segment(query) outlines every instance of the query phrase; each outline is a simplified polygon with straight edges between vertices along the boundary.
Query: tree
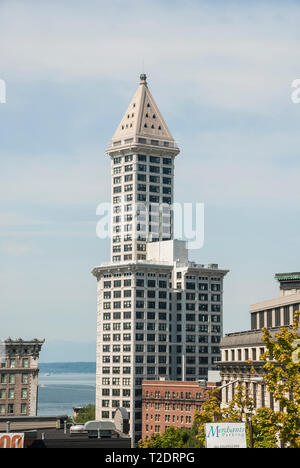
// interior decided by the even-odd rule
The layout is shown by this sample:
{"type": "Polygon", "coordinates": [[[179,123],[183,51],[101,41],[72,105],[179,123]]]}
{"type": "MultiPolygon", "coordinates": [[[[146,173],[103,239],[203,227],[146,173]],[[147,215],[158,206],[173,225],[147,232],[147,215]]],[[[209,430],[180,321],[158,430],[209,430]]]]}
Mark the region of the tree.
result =
{"type": "Polygon", "coordinates": [[[84,407],[79,410],[76,419],[76,423],[86,423],[86,422],[95,420],[95,405],[90,404],[84,407]]]}
{"type": "Polygon", "coordinates": [[[254,408],[254,403],[252,397],[250,397],[244,384],[238,384],[235,389],[234,396],[227,407],[223,409],[222,413],[223,417],[228,421],[235,422],[243,421],[248,417],[252,417],[254,408]]]}
{"type": "Polygon", "coordinates": [[[252,419],[253,438],[254,448],[278,448],[278,440],[277,436],[278,432],[278,419],[275,412],[269,408],[259,408],[256,412],[252,419]]]}
{"type": "MultiPolygon", "coordinates": [[[[300,367],[299,358],[300,346],[299,323],[299,312],[296,312],[293,327],[283,327],[273,337],[268,329],[263,329],[263,341],[266,347],[266,352],[260,357],[265,362],[263,366],[264,376],[268,391],[273,394],[273,398],[280,402],[280,411],[275,411],[270,408],[260,408],[255,411],[253,401],[242,384],[236,385],[234,397],[226,408],[221,408],[221,395],[218,387],[210,391],[207,399],[203,404],[200,411],[195,412],[194,422],[192,430],[169,427],[164,434],[153,434],[150,439],[141,440],[138,446],[146,448],[173,448],[196,447],[203,448],[205,444],[205,423],[214,422],[233,422],[242,421],[250,417],[252,419],[253,443],[253,448],[277,448],[279,439],[292,448],[300,448],[300,367]]],[[[247,428],[247,438],[249,442],[249,428],[247,428]]],[[[256,373],[252,367],[251,374],[256,373]]]]}
{"type": "Polygon", "coordinates": [[[161,435],[158,433],[154,434],[153,433],[149,439],[141,439],[139,442],[139,448],[196,448],[200,446],[192,430],[187,428],[178,428],[171,426],[166,429],[166,431],[161,435]]]}
{"type": "Polygon", "coordinates": [[[221,401],[220,396],[220,391],[217,387],[208,393],[209,395],[208,399],[202,404],[200,411],[195,412],[194,420],[194,424],[197,428],[197,436],[196,436],[199,441],[201,448],[205,447],[205,424],[211,422],[222,421],[223,417],[222,411],[220,405],[221,401]]]}
{"type": "Polygon", "coordinates": [[[228,407],[221,409],[221,390],[217,387],[209,392],[209,397],[203,404],[200,411],[195,413],[194,422],[197,428],[197,438],[199,441],[201,447],[205,447],[205,424],[212,422],[235,422],[242,421],[246,415],[252,415],[253,407],[253,400],[248,395],[245,386],[239,384],[236,388],[234,397],[228,406],[228,407]]]}
{"type": "Polygon", "coordinates": [[[272,393],[275,400],[279,402],[281,410],[275,413],[279,435],[282,442],[293,448],[300,448],[300,372],[299,353],[300,349],[299,318],[299,311],[296,311],[294,319],[293,327],[283,327],[273,337],[268,329],[263,328],[263,340],[266,346],[266,351],[260,358],[266,361],[263,367],[265,371],[264,379],[267,385],[268,391],[272,393]]]}

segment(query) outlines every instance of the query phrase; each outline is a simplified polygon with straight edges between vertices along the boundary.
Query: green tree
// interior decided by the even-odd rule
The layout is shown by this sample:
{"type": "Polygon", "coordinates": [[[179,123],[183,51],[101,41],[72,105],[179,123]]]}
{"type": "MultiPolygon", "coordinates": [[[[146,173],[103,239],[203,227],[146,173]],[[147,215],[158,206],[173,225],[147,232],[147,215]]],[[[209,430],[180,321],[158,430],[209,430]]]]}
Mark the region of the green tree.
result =
{"type": "Polygon", "coordinates": [[[209,396],[207,400],[201,405],[201,410],[196,412],[194,418],[194,428],[196,425],[197,431],[197,438],[199,442],[201,448],[205,448],[205,423],[214,422],[223,420],[223,415],[220,404],[221,402],[220,391],[217,387],[209,392],[209,396]]]}
{"type": "Polygon", "coordinates": [[[223,409],[222,413],[223,419],[224,417],[227,421],[236,422],[243,421],[248,417],[252,417],[254,408],[254,403],[252,397],[249,396],[246,387],[242,384],[238,384],[235,388],[234,396],[227,407],[223,409]]]}
{"type": "Polygon", "coordinates": [[[76,418],[76,423],[86,423],[86,422],[95,420],[95,405],[90,404],[80,409],[76,418]]]}
{"type": "Polygon", "coordinates": [[[201,410],[195,413],[194,422],[198,429],[197,438],[199,441],[201,447],[205,447],[205,424],[212,422],[235,422],[242,421],[247,416],[251,416],[253,411],[253,400],[248,395],[246,389],[243,385],[239,384],[236,386],[234,398],[226,408],[221,409],[221,396],[220,389],[216,388],[209,392],[209,397],[202,405],[201,410]]]}
{"type": "Polygon", "coordinates": [[[200,446],[192,430],[185,428],[178,428],[171,426],[166,429],[166,431],[161,435],[158,433],[154,434],[153,433],[149,439],[141,439],[139,442],[139,448],[196,448],[200,446]]]}
{"type": "Polygon", "coordinates": [[[263,328],[263,340],[266,346],[266,351],[261,357],[262,360],[266,361],[263,367],[265,371],[264,379],[267,385],[268,391],[272,393],[274,400],[278,401],[280,405],[280,411],[275,413],[280,440],[285,444],[292,448],[300,448],[300,370],[299,355],[300,345],[299,322],[299,311],[296,311],[294,319],[293,327],[283,327],[273,337],[268,329],[263,328]]]}
{"type": "MultiPolygon", "coordinates": [[[[146,448],[176,448],[197,447],[201,448],[205,446],[205,423],[214,422],[236,422],[251,418],[252,422],[253,448],[278,448],[278,437],[290,447],[300,448],[300,372],[299,355],[300,347],[299,324],[299,311],[295,315],[293,327],[283,327],[273,337],[268,329],[263,329],[263,340],[267,350],[260,358],[265,361],[263,366],[264,376],[268,391],[272,393],[275,400],[280,402],[280,411],[275,411],[269,408],[261,408],[254,411],[253,401],[242,384],[236,385],[234,397],[227,407],[221,408],[220,388],[216,388],[210,391],[207,399],[203,404],[200,411],[195,413],[193,428],[191,430],[169,427],[164,434],[153,434],[150,439],[141,440],[138,446],[146,448]]],[[[249,428],[247,428],[247,438],[249,444],[249,428]]],[[[250,374],[255,375],[254,368],[250,374]]]]}
{"type": "Polygon", "coordinates": [[[278,442],[277,436],[278,432],[278,419],[275,412],[269,408],[259,408],[256,412],[252,419],[253,439],[254,444],[254,448],[278,448],[277,442],[278,442]]]}

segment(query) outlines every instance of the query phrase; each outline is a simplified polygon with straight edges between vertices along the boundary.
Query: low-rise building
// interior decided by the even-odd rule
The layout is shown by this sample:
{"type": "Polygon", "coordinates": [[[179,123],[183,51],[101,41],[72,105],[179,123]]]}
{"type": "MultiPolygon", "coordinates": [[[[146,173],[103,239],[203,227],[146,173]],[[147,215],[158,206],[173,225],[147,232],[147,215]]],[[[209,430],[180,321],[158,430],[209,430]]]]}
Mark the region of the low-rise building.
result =
{"type": "Polygon", "coordinates": [[[170,426],[182,428],[192,428],[195,411],[200,410],[202,404],[206,398],[206,388],[196,381],[183,381],[145,380],[142,384],[142,438],[149,438],[152,434],[157,433],[161,434],[170,426]]]}
{"type": "Polygon", "coordinates": [[[36,416],[37,412],[38,386],[38,374],[39,370],[38,365],[39,354],[44,341],[40,341],[36,339],[29,341],[22,340],[21,338],[14,340],[10,338],[1,343],[0,356],[0,417],[9,416],[36,416]]]}

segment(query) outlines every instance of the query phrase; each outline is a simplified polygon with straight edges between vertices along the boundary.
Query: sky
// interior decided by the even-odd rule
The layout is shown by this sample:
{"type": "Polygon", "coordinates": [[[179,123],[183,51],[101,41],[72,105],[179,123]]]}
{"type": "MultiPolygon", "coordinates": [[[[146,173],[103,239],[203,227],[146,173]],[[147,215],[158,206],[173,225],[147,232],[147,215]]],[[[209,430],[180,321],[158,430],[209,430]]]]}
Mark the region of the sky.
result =
{"type": "MultiPolygon", "coordinates": [[[[300,197],[299,182],[300,105],[291,101],[292,82],[300,77],[300,1],[263,1],[141,0],[83,1],[51,0],[0,0],[0,80],[6,84],[6,103],[0,103],[0,296],[1,338],[46,338],[45,346],[60,342],[73,343],[74,359],[78,361],[85,343],[94,343],[96,336],[96,280],[91,274],[92,267],[109,260],[108,241],[96,237],[97,209],[98,203],[110,201],[110,168],[105,149],[138,86],[140,73],[146,73],[149,88],[181,150],[175,165],[175,202],[205,203],[205,240],[203,248],[191,251],[191,259],[201,263],[216,263],[229,270],[224,283],[224,333],[250,329],[249,304],[278,296],[279,288],[274,279],[275,272],[300,271],[300,197]]],[[[94,360],[91,351],[86,360],[94,360]]]]}

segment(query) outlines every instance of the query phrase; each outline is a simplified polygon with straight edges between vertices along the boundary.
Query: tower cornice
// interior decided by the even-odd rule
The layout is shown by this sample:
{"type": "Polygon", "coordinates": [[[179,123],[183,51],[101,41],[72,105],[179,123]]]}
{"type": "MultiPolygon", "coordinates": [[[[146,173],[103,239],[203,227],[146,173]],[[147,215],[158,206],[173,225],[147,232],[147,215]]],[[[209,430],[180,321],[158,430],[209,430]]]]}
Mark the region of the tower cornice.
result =
{"type": "Polygon", "coordinates": [[[164,156],[169,156],[176,157],[180,151],[178,147],[174,143],[174,146],[165,146],[163,143],[165,142],[159,142],[159,145],[154,145],[149,142],[148,144],[146,143],[130,142],[132,143],[125,143],[118,145],[109,144],[111,145],[106,149],[106,154],[110,156],[114,156],[131,153],[139,153],[164,156]]]}

